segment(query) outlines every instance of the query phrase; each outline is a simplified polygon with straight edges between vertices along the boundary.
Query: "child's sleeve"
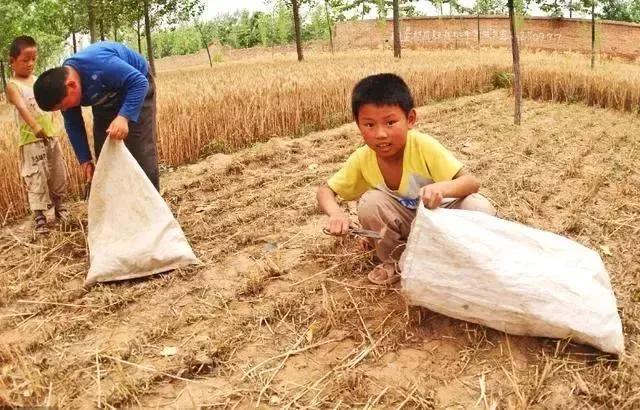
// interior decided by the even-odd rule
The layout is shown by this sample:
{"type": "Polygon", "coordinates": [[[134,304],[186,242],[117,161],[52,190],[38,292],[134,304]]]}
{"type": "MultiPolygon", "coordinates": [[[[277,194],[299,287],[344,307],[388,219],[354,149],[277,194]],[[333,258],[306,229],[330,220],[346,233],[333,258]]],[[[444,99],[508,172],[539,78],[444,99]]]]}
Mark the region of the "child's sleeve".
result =
{"type": "Polygon", "coordinates": [[[92,158],[88,143],[85,125],[82,115],[81,107],[80,106],[63,111],[64,125],[77,158],[80,164],[90,161],[92,158]]]}
{"type": "Polygon", "coordinates": [[[105,62],[103,70],[104,80],[107,84],[115,89],[120,89],[124,91],[124,100],[121,108],[118,114],[134,122],[137,122],[149,85],[147,78],[138,70],[120,58],[113,56],[105,62]]]}
{"type": "Polygon", "coordinates": [[[426,135],[422,140],[422,148],[421,150],[423,158],[434,182],[449,181],[463,168],[463,164],[447,149],[435,139],[432,137],[426,135]]]}
{"type": "Polygon", "coordinates": [[[327,182],[329,188],[339,196],[345,200],[353,200],[357,199],[370,188],[363,176],[361,170],[361,166],[358,152],[354,152],[348,159],[339,171],[332,176],[327,182]]]}

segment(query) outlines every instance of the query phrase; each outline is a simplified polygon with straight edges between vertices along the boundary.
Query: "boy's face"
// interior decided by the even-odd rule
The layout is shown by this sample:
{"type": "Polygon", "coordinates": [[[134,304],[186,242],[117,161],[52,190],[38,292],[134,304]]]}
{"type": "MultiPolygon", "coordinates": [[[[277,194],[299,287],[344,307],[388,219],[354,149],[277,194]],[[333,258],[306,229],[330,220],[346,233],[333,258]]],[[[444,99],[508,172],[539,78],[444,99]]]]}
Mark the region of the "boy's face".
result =
{"type": "Polygon", "coordinates": [[[63,100],[55,107],[55,110],[61,110],[63,111],[75,107],[79,106],[81,101],[81,95],[77,87],[71,87],[67,84],[67,94],[63,100]]]}
{"type": "Polygon", "coordinates": [[[406,116],[402,109],[396,105],[384,105],[380,106],[372,104],[364,104],[359,108],[357,124],[366,144],[374,151],[378,157],[391,159],[403,155],[408,130],[414,126],[416,119],[416,113],[413,108],[406,116]]]}
{"type": "Polygon", "coordinates": [[[57,110],[61,110],[63,111],[80,105],[82,96],[81,91],[80,85],[79,81],[75,79],[71,76],[68,76],[65,82],[66,90],[66,95],[60,103],[54,107],[54,111],[57,110]]]}
{"type": "Polygon", "coordinates": [[[16,75],[20,77],[30,77],[35,69],[37,58],[37,47],[27,47],[22,50],[18,56],[14,58],[10,58],[10,64],[16,75]]]}

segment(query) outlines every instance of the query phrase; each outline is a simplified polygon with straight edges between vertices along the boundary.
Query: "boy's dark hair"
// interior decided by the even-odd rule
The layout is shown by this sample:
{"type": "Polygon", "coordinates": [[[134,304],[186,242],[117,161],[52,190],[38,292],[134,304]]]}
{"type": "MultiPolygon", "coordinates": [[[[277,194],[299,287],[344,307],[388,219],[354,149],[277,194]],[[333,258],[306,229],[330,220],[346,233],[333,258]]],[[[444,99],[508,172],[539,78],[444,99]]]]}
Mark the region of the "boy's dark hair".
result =
{"type": "Polygon", "coordinates": [[[67,95],[66,81],[68,74],[65,67],[57,67],[46,71],[38,77],[33,87],[34,92],[34,96],[39,107],[45,111],[52,111],[67,95]]]}
{"type": "Polygon", "coordinates": [[[25,48],[33,47],[37,47],[37,43],[36,43],[35,39],[29,36],[17,36],[12,42],[9,48],[9,54],[10,58],[17,58],[25,48]]]}
{"type": "Polygon", "coordinates": [[[402,78],[392,73],[384,73],[369,76],[359,81],[354,88],[352,92],[352,111],[355,121],[358,122],[358,114],[361,107],[366,104],[373,104],[377,106],[392,105],[396,105],[400,107],[407,116],[414,107],[414,102],[409,88],[402,78]]]}

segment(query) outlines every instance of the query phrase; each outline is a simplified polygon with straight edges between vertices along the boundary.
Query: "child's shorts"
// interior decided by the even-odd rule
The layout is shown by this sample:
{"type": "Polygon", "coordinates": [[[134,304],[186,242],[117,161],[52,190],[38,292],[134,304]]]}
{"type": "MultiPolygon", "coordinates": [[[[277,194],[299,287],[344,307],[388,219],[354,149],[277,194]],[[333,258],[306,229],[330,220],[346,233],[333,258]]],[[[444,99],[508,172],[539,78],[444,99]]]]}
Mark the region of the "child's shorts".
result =
{"type": "Polygon", "coordinates": [[[43,211],[49,209],[53,200],[58,200],[62,198],[66,195],[67,187],[67,171],[59,142],[56,138],[47,138],[30,144],[24,145],[20,147],[21,168],[21,175],[24,180],[27,189],[29,206],[32,211],[43,211]]]}

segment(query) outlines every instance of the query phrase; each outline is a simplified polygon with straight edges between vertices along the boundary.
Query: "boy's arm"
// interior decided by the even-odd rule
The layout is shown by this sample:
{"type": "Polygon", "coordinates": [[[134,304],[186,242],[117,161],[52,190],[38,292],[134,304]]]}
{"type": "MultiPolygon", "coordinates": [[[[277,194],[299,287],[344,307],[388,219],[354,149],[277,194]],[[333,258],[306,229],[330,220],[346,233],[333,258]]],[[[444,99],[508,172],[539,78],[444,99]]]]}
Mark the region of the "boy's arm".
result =
{"type": "Polygon", "coordinates": [[[442,202],[443,198],[462,198],[478,191],[480,183],[473,175],[469,174],[464,170],[463,165],[454,155],[435,139],[429,136],[425,136],[425,138],[420,139],[421,145],[421,153],[426,163],[432,178],[435,182],[420,188],[419,194],[425,206],[431,209],[437,208],[442,202]]]}
{"type": "Polygon", "coordinates": [[[34,133],[38,138],[43,138],[48,136],[44,132],[43,128],[39,125],[35,119],[31,114],[28,109],[25,101],[17,88],[14,84],[9,83],[7,86],[7,95],[8,101],[14,105],[18,111],[23,120],[30,126],[34,133]]]}
{"type": "Polygon", "coordinates": [[[437,208],[442,202],[443,198],[462,198],[474,193],[478,192],[480,184],[476,177],[467,173],[464,169],[460,169],[451,181],[443,181],[434,183],[424,186],[420,189],[420,196],[425,206],[431,209],[437,208]]]}
{"type": "Polygon", "coordinates": [[[317,199],[320,207],[329,217],[326,227],[332,235],[343,235],[348,233],[350,222],[348,215],[342,209],[336,201],[336,194],[346,200],[353,200],[359,198],[369,187],[362,174],[361,167],[361,158],[360,151],[356,151],[350,155],[345,163],[338,172],[331,177],[325,184],[318,188],[317,199]]]}
{"type": "Polygon", "coordinates": [[[113,57],[106,62],[106,66],[103,72],[106,81],[114,88],[120,89],[124,91],[124,101],[116,119],[112,122],[107,130],[109,136],[118,139],[123,139],[127,137],[128,133],[128,121],[137,122],[149,87],[149,83],[147,79],[141,72],[118,57],[113,57]]]}
{"type": "Polygon", "coordinates": [[[70,141],[79,163],[81,164],[92,161],[92,158],[88,143],[84,120],[82,116],[81,106],[77,106],[66,110],[62,112],[64,120],[64,125],[70,141]]]}
{"type": "Polygon", "coordinates": [[[93,176],[94,166],[92,160],[91,152],[89,148],[84,120],[82,114],[81,107],[77,106],[66,110],[62,112],[64,120],[64,125],[77,158],[81,166],[84,177],[86,182],[90,182],[93,176]]]}
{"type": "Polygon", "coordinates": [[[318,188],[317,195],[318,204],[322,211],[330,217],[327,224],[327,228],[332,235],[345,235],[348,231],[350,222],[348,216],[338,204],[335,198],[335,193],[330,189],[328,185],[324,184],[318,188]]]}

